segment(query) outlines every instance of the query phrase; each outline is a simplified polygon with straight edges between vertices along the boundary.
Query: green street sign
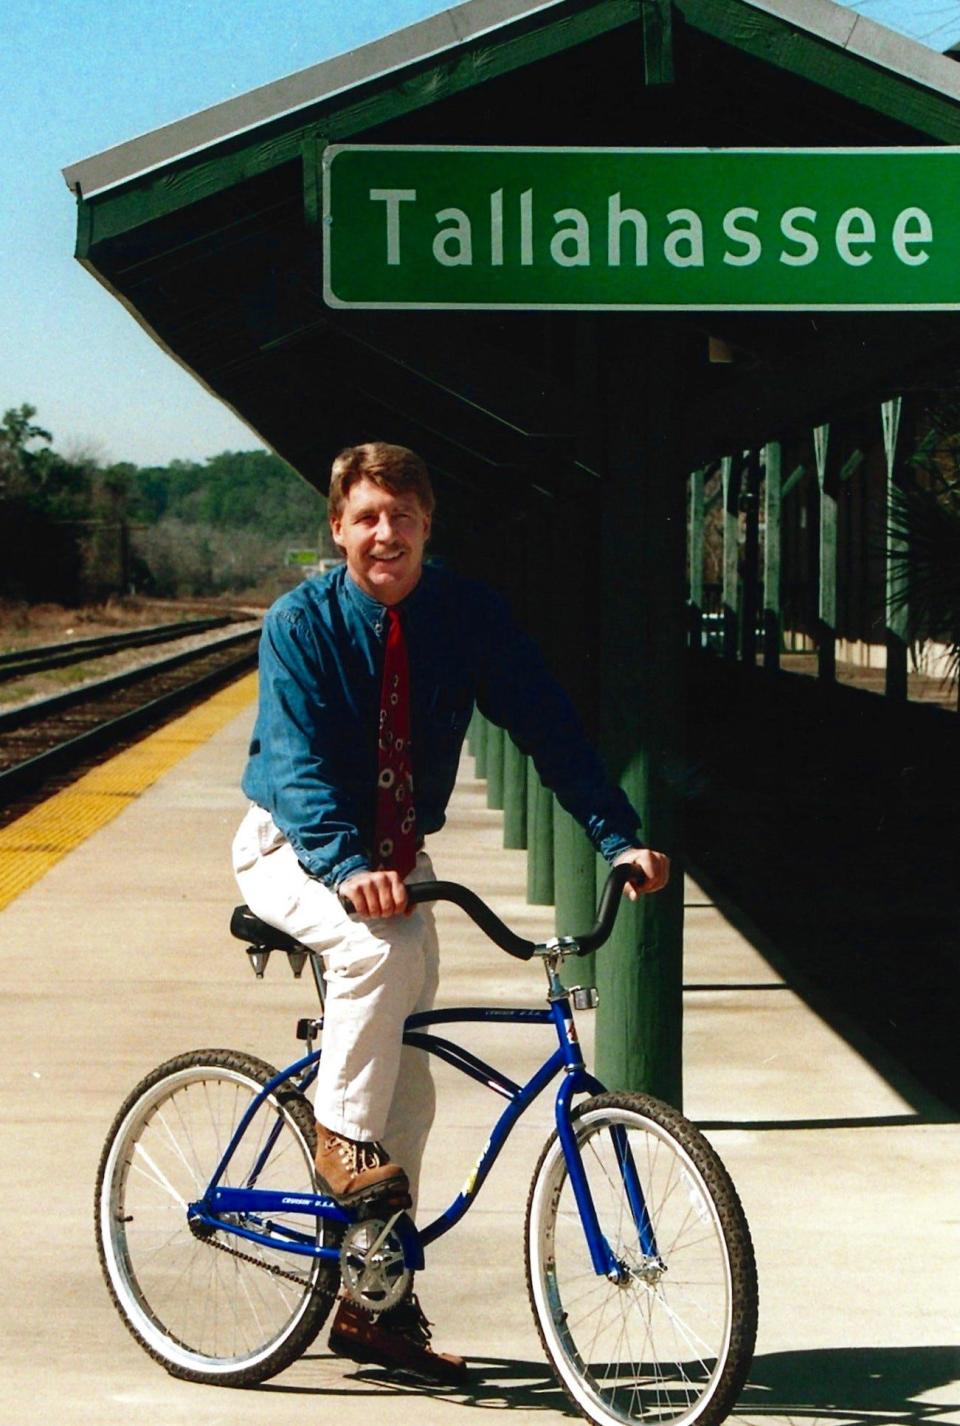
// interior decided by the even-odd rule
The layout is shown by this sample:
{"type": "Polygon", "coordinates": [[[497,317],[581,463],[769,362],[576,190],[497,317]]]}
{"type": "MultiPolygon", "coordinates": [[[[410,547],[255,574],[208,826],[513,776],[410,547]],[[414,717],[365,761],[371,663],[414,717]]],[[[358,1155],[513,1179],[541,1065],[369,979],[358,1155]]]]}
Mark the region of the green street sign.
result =
{"type": "Polygon", "coordinates": [[[325,300],[331,307],[674,310],[687,309],[928,309],[960,307],[960,147],[808,150],[569,149],[332,145],[323,154],[325,300]]]}

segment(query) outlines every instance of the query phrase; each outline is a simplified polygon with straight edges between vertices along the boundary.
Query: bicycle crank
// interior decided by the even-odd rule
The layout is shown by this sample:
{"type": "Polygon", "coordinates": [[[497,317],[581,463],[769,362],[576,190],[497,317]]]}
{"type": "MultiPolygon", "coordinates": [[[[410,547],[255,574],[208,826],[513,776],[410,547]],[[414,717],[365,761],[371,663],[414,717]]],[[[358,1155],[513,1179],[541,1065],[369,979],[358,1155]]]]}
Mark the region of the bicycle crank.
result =
{"type": "Polygon", "coordinates": [[[396,1305],[406,1294],[411,1278],[410,1270],[405,1266],[403,1246],[394,1226],[401,1215],[397,1213],[385,1222],[377,1219],[365,1219],[351,1226],[345,1232],[341,1249],[341,1277],[347,1295],[356,1303],[370,1312],[379,1313],[396,1305]]]}

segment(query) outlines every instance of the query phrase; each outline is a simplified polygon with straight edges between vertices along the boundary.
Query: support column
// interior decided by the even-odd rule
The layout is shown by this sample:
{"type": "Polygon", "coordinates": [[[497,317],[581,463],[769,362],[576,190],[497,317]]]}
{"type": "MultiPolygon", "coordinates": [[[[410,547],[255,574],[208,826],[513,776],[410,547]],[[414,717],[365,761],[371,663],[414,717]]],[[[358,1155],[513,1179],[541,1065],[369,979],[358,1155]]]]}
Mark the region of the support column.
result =
{"type": "Polygon", "coordinates": [[[759,604],[759,502],[760,468],[758,451],[752,450],[747,454],[744,469],[743,503],[745,512],[745,532],[742,612],[740,654],[743,663],[752,669],[756,663],[757,627],[759,604]]]}
{"type": "Polygon", "coordinates": [[[705,470],[701,468],[691,474],[690,483],[688,536],[689,636],[690,647],[698,650],[702,645],[703,604],[704,600],[703,579],[705,506],[704,498],[705,470]]]}
{"type": "Polygon", "coordinates": [[[527,781],[527,901],[535,905],[552,905],[554,900],[554,834],[553,821],[554,797],[543,786],[532,764],[528,759],[527,781]]]}
{"type": "Polygon", "coordinates": [[[763,660],[764,668],[779,668],[781,636],[781,495],[782,473],[781,448],[779,442],[769,442],[765,448],[765,480],[764,501],[765,523],[764,559],[763,660]]]}
{"type": "Polygon", "coordinates": [[[829,424],[814,429],[814,448],[820,496],[819,523],[819,583],[817,640],[818,648],[818,672],[820,678],[833,681],[836,675],[836,630],[837,608],[836,590],[837,572],[837,503],[835,483],[829,478],[828,466],[829,424]]]}
{"type": "Polygon", "coordinates": [[[606,763],[642,816],[644,840],[673,857],[673,878],[664,892],[623,905],[611,940],[596,957],[598,986],[597,1071],[609,1087],[646,1090],[679,1106],[681,1102],[683,876],[679,856],[679,814],[675,774],[682,765],[685,622],[685,473],[676,445],[688,351],[689,334],[666,323],[639,319],[608,325],[604,372],[607,460],[604,483],[600,574],[602,593],[601,749],[606,763]]]}
{"type": "MultiPolygon", "coordinates": [[[[596,907],[596,855],[582,828],[554,799],[553,804],[554,851],[554,895],[556,931],[558,935],[574,934],[590,928],[594,922],[596,907]]],[[[562,977],[565,984],[589,983],[595,976],[595,958],[591,956],[569,961],[564,967],[562,977]]]]}
{"type": "Polygon", "coordinates": [[[503,844],[505,848],[524,849],[527,845],[526,759],[509,735],[505,735],[503,745],[503,844]]]}
{"type": "Polygon", "coordinates": [[[504,807],[504,750],[506,735],[503,729],[488,721],[486,739],[487,808],[499,810],[504,807]]]}
{"type": "Polygon", "coordinates": [[[906,541],[890,534],[889,514],[896,486],[896,457],[901,418],[902,398],[897,397],[882,403],[881,414],[887,471],[885,513],[886,557],[885,566],[885,635],[886,655],[885,690],[887,697],[906,702],[907,694],[909,608],[904,585],[906,541]]]}
{"type": "Polygon", "coordinates": [[[723,510],[723,581],[722,602],[723,624],[723,657],[735,661],[738,649],[739,599],[739,581],[738,562],[740,467],[731,457],[724,457],[721,463],[721,471],[723,510]]]}
{"type": "Polygon", "coordinates": [[[487,748],[489,725],[488,720],[477,710],[474,715],[475,722],[474,735],[472,749],[475,760],[475,771],[478,779],[485,780],[487,773],[487,748]]]}

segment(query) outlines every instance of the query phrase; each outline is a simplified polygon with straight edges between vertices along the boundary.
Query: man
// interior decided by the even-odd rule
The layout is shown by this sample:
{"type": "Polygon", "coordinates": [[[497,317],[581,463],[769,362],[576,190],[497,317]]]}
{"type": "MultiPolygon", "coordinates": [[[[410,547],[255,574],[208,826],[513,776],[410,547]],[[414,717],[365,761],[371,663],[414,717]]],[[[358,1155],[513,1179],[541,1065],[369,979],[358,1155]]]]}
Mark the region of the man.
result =
{"type": "MultiPolygon", "coordinates": [[[[660,890],[670,874],[666,856],[636,845],[637,815],[622,792],[608,782],[567,698],[493,590],[423,562],[435,501],[425,465],[413,452],[381,442],[342,451],[334,463],[328,505],[333,537],[345,556],[345,565],[286,594],[268,611],[261,641],[259,711],[242,787],[253,803],[234,841],[234,866],[242,893],[255,913],[323,954],[327,989],[322,1056],[316,1089],[317,1175],[320,1187],[343,1203],[415,1208],[420,1162],[435,1107],[427,1056],[401,1046],[404,1019],[432,1006],[438,979],[438,945],[431,908],[408,906],[406,885],[435,875],[422,840],[441,829],[474,703],[532,756],[539,774],[610,862],[632,862],[643,885],[626,887],[631,897],[660,890]]],[[[426,1321],[414,1297],[375,1319],[342,1300],[330,1334],[331,1349],[358,1361],[405,1368],[433,1380],[456,1382],[464,1375],[464,1359],[431,1350],[426,1321]]]]}

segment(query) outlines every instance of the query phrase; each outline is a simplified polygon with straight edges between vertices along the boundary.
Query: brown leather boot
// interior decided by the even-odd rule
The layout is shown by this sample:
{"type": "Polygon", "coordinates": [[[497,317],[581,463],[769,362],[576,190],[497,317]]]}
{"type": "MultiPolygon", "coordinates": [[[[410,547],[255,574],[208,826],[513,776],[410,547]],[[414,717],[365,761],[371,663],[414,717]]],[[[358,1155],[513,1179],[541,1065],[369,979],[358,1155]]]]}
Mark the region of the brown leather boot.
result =
{"type": "Polygon", "coordinates": [[[328,1129],[318,1122],[315,1164],[320,1191],[328,1194],[343,1205],[352,1205],[372,1199],[383,1199],[389,1208],[402,1209],[410,1206],[409,1182],[403,1167],[391,1161],[380,1143],[353,1140],[328,1129]]]}
{"type": "Polygon", "coordinates": [[[329,1347],[335,1354],[362,1364],[376,1365],[435,1384],[458,1385],[466,1379],[467,1369],[464,1358],[456,1354],[435,1352],[430,1345],[430,1326],[415,1295],[411,1295],[395,1307],[375,1317],[348,1299],[341,1299],[329,1336],[329,1347]]]}

